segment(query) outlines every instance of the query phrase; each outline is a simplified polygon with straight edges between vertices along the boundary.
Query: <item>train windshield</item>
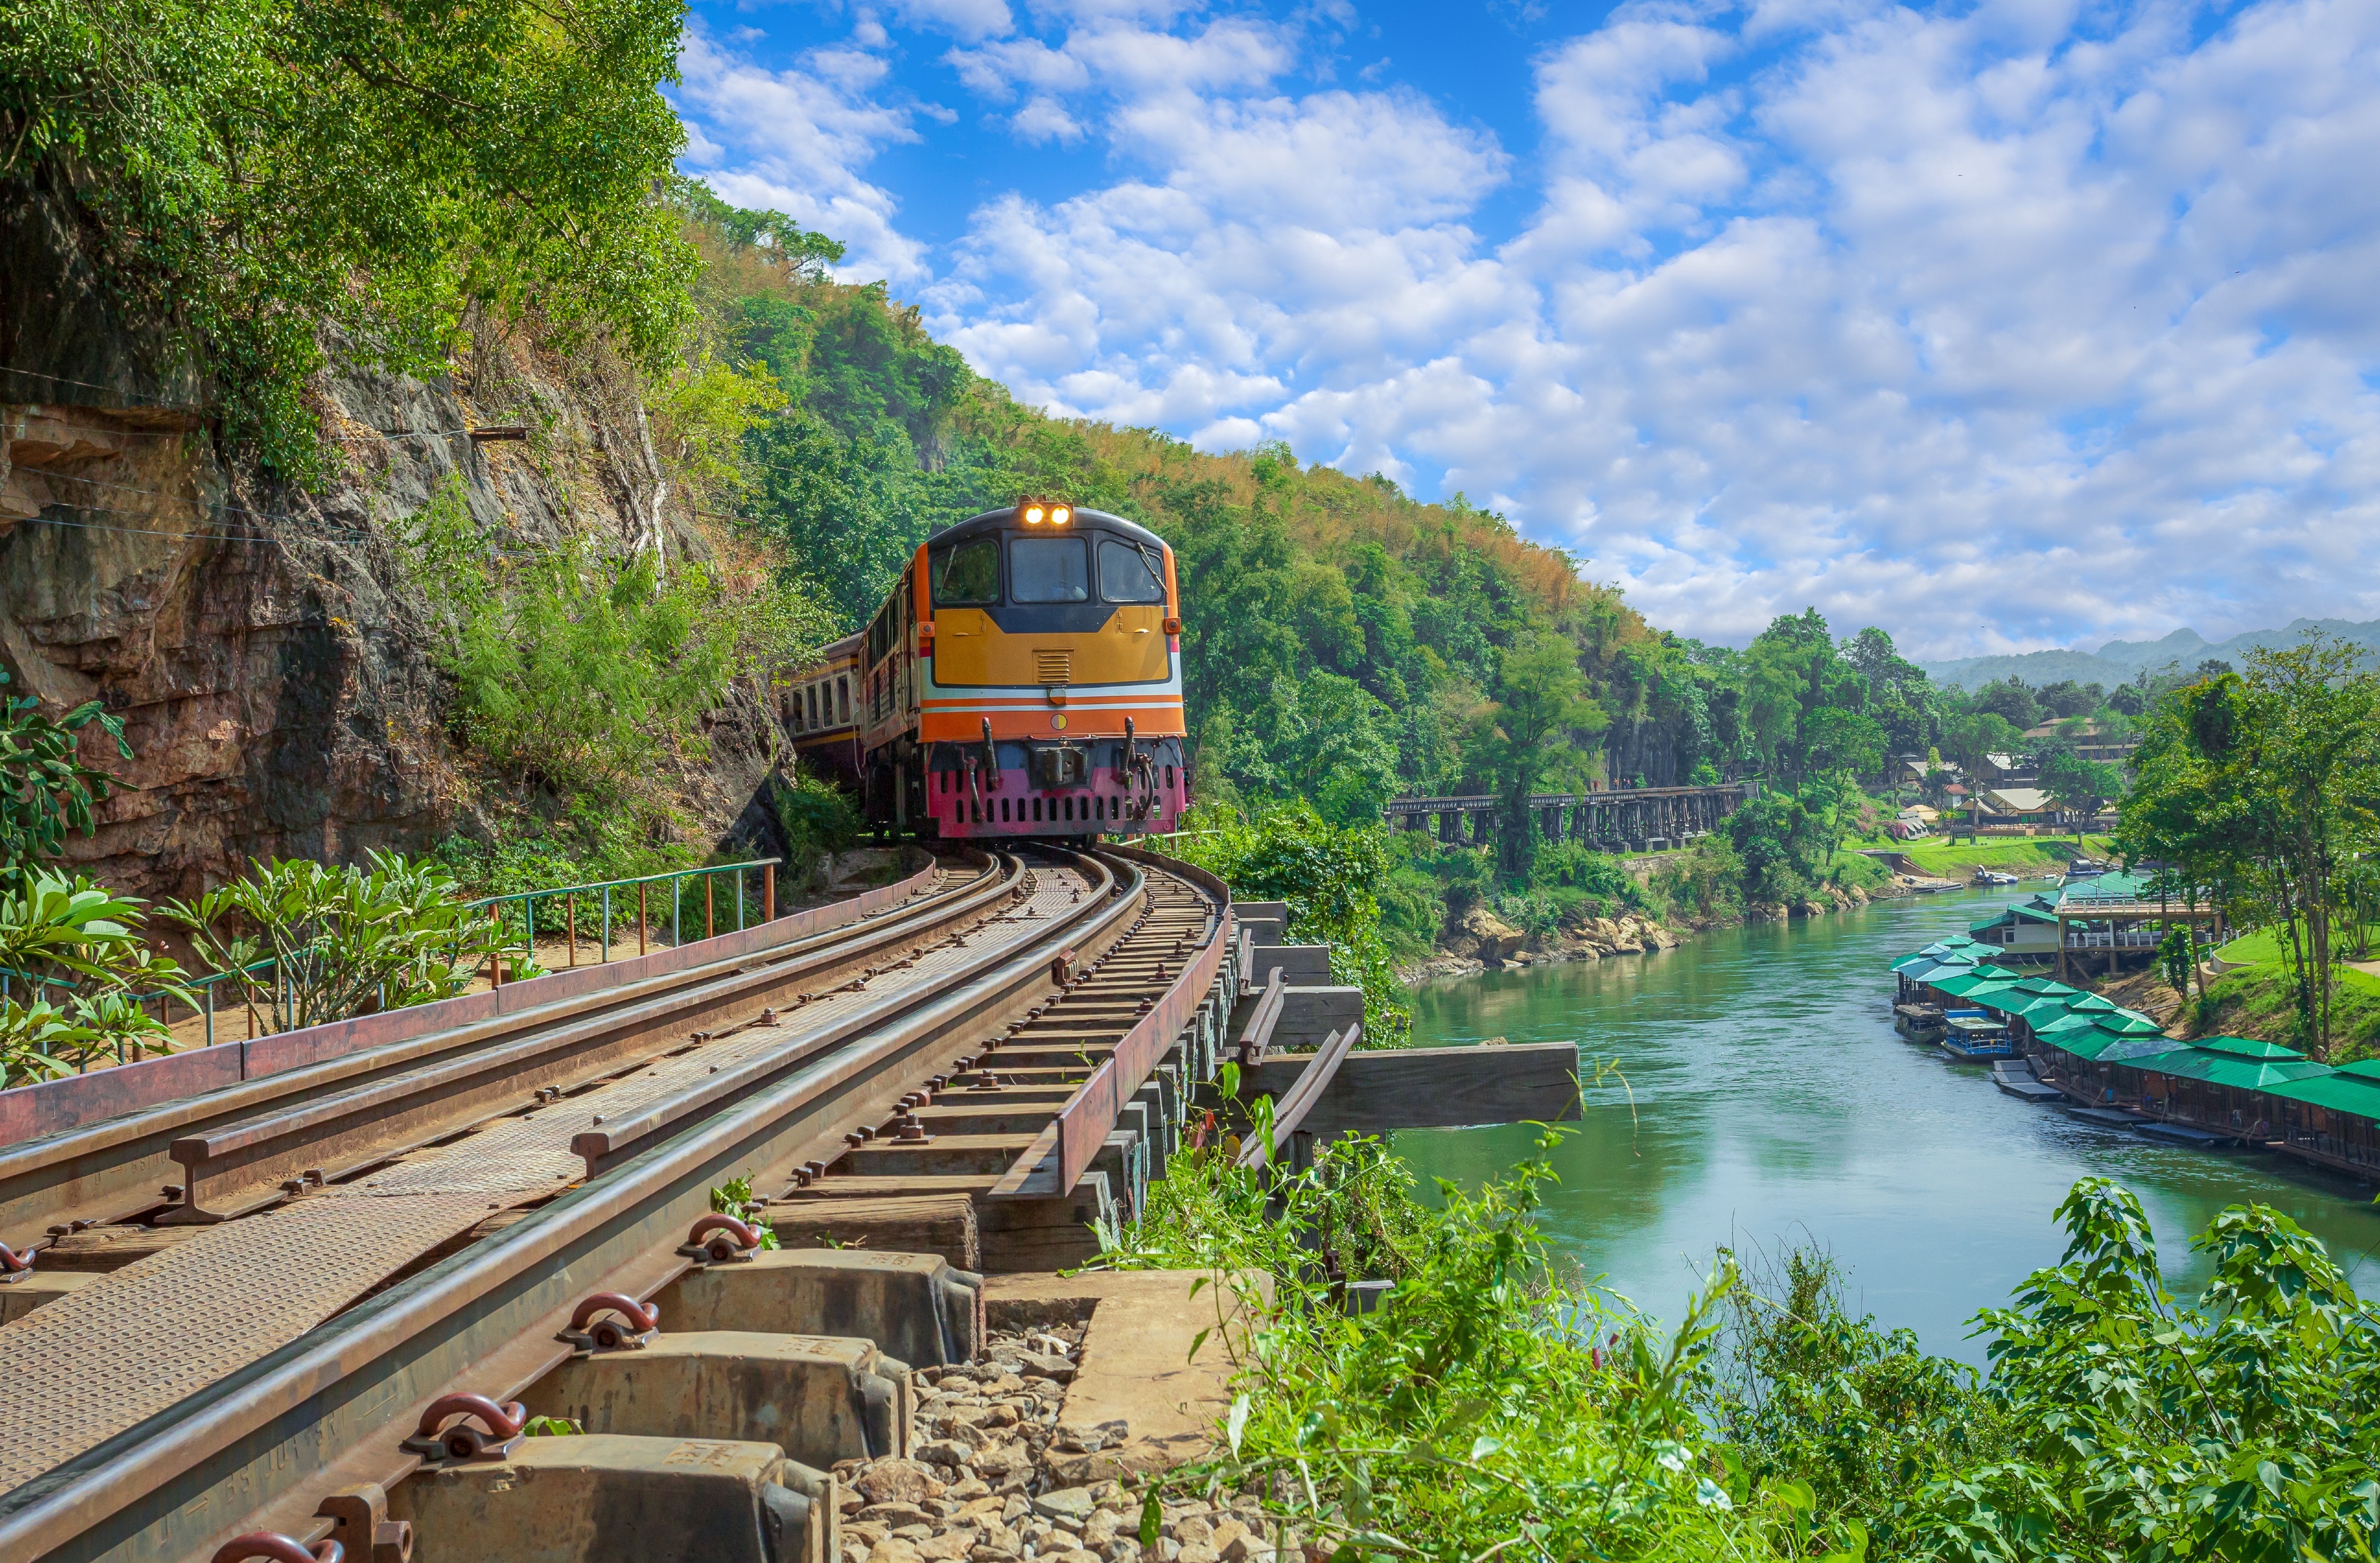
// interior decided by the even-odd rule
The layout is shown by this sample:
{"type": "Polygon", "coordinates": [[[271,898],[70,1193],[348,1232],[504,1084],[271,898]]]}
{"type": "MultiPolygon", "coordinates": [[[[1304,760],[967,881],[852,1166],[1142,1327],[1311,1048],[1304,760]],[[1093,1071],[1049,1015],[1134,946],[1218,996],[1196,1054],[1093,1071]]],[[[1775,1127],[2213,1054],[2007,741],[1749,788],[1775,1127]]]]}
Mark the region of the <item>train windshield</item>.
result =
{"type": "Polygon", "coordinates": [[[1153,547],[1103,538],[1099,544],[1099,588],[1104,600],[1116,603],[1161,603],[1166,601],[1160,554],[1153,547]]]}
{"type": "Polygon", "coordinates": [[[1082,602],[1090,599],[1087,549],[1082,538],[1020,538],[1010,544],[1011,601],[1021,603],[1082,602]]]}
{"type": "Polygon", "coordinates": [[[929,560],[933,599],[937,606],[995,605],[1000,601],[997,540],[987,536],[965,541],[929,560]]]}

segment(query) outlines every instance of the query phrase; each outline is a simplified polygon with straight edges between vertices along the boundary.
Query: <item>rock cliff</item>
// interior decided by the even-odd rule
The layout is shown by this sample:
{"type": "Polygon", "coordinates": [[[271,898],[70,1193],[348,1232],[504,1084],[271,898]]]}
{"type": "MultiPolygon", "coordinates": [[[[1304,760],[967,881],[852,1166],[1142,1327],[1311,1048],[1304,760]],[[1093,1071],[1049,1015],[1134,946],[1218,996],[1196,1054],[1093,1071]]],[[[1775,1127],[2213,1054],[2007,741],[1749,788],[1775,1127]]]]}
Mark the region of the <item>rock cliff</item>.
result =
{"type": "MultiPolygon", "coordinates": [[[[298,854],[346,861],[371,847],[428,848],[486,803],[492,787],[450,744],[422,596],[409,582],[392,530],[453,481],[492,549],[525,552],[595,530],[677,557],[704,546],[668,503],[668,483],[627,382],[595,352],[563,360],[524,335],[482,325],[446,377],[430,382],[334,364],[310,390],[325,435],[326,478],[310,491],[225,457],[210,419],[208,387],[174,351],[169,333],[119,301],[70,202],[18,184],[0,187],[0,651],[15,689],[62,706],[97,697],[125,721],[131,762],[91,729],[84,756],[128,783],[104,808],[96,838],[73,842],[69,856],[108,883],[143,896],[187,895],[237,872],[249,856],[298,854]],[[526,439],[495,443],[468,431],[522,425],[526,439]]],[[[713,721],[709,761],[680,780],[701,831],[764,837],[774,830],[750,804],[766,783],[781,737],[752,694],[713,721]]]]}

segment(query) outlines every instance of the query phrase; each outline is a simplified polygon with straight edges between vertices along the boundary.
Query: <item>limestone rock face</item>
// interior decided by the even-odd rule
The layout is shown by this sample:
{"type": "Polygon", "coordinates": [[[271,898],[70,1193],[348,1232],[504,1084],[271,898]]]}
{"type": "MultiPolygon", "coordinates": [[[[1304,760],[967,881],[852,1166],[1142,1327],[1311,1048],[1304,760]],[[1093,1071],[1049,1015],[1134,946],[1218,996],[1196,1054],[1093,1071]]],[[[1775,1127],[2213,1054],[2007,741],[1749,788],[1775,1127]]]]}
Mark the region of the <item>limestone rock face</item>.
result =
{"type": "MultiPolygon", "coordinates": [[[[90,236],[63,200],[18,184],[0,187],[0,654],[14,693],[38,695],[54,710],[96,697],[124,721],[131,761],[94,729],[86,732],[83,757],[128,783],[103,808],[99,834],[69,843],[75,866],[141,897],[188,896],[239,872],[250,857],[296,854],[352,861],[371,846],[421,851],[450,832],[499,782],[473,776],[447,736],[445,681],[436,667],[427,604],[394,539],[441,489],[453,485],[492,547],[517,556],[588,534],[661,547],[668,561],[704,551],[699,538],[675,524],[639,410],[600,363],[560,364],[523,341],[483,331],[449,378],[435,382],[335,366],[310,388],[324,432],[325,479],[315,491],[273,479],[217,443],[211,389],[109,300],[90,236]],[[523,442],[475,443],[466,430],[499,423],[529,427],[523,442]]],[[[715,836],[773,834],[753,800],[770,773],[774,723],[749,696],[714,723],[707,763],[682,782],[715,836]]]]}

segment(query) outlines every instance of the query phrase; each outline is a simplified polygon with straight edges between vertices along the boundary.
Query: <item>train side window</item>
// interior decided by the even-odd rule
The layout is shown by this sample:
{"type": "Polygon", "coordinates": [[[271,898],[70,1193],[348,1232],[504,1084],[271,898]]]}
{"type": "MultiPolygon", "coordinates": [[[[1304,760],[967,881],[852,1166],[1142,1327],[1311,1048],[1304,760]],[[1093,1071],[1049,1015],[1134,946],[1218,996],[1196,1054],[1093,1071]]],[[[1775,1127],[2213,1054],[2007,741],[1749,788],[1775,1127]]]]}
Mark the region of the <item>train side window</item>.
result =
{"type": "Polygon", "coordinates": [[[1162,603],[1166,600],[1161,570],[1161,557],[1155,549],[1104,538],[1099,543],[1099,589],[1104,601],[1118,603],[1162,603]]]}
{"type": "Polygon", "coordinates": [[[996,605],[1000,600],[997,539],[988,536],[967,539],[947,550],[929,555],[933,600],[937,606],[996,605]]]}
{"type": "Polygon", "coordinates": [[[793,730],[797,733],[806,731],[803,716],[803,704],[798,690],[790,712],[790,720],[793,730]]]}
{"type": "Polygon", "coordinates": [[[1035,538],[1015,539],[1010,547],[1011,599],[1017,603],[1081,602],[1090,599],[1087,550],[1081,538],[1035,538]]]}
{"type": "Polygon", "coordinates": [[[848,725],[851,716],[848,675],[840,675],[836,681],[836,700],[840,721],[848,725]]]}

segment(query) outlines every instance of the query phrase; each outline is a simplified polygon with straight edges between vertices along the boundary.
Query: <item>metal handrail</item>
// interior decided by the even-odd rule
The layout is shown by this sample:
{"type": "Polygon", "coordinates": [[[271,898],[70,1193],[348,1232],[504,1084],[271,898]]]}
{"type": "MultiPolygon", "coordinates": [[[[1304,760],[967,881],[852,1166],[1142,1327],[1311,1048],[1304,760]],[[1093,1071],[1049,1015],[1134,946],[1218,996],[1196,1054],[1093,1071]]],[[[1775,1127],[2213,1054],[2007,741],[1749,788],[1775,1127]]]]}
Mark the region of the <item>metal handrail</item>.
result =
{"type": "MultiPolygon", "coordinates": [[[[523,953],[535,956],[537,903],[564,898],[569,968],[577,963],[577,899],[583,895],[600,899],[601,964],[611,962],[614,917],[613,891],[637,890],[637,954],[643,957],[652,919],[646,886],[672,881],[671,947],[683,943],[684,880],[735,874],[735,932],[750,926],[744,875],[755,867],[762,871],[762,922],[775,919],[775,869],[784,859],[770,857],[723,865],[707,865],[616,879],[483,896],[462,903],[468,911],[487,907],[502,927],[506,922],[502,909],[519,903],[524,931],[523,953]]],[[[214,1046],[215,990],[222,983],[237,980],[245,993],[251,980],[278,965],[281,957],[272,956],[240,968],[193,977],[180,985],[180,991],[163,989],[127,996],[137,1008],[155,1002],[160,1024],[172,1024],[168,1007],[185,993],[197,991],[202,1002],[191,1008],[205,1018],[203,1048],[214,1046]]],[[[32,986],[37,1000],[53,987],[77,992],[79,984],[0,965],[0,1000],[8,997],[12,982],[18,978],[32,986]]],[[[718,909],[713,886],[706,883],[703,903],[704,938],[718,933],[718,909]]],[[[503,964],[511,949],[501,938],[489,961],[495,987],[504,984],[503,964]]],[[[126,1062],[124,1039],[116,1039],[116,1063],[126,1062]]],[[[88,1059],[77,1070],[87,1072],[88,1059]]]]}

